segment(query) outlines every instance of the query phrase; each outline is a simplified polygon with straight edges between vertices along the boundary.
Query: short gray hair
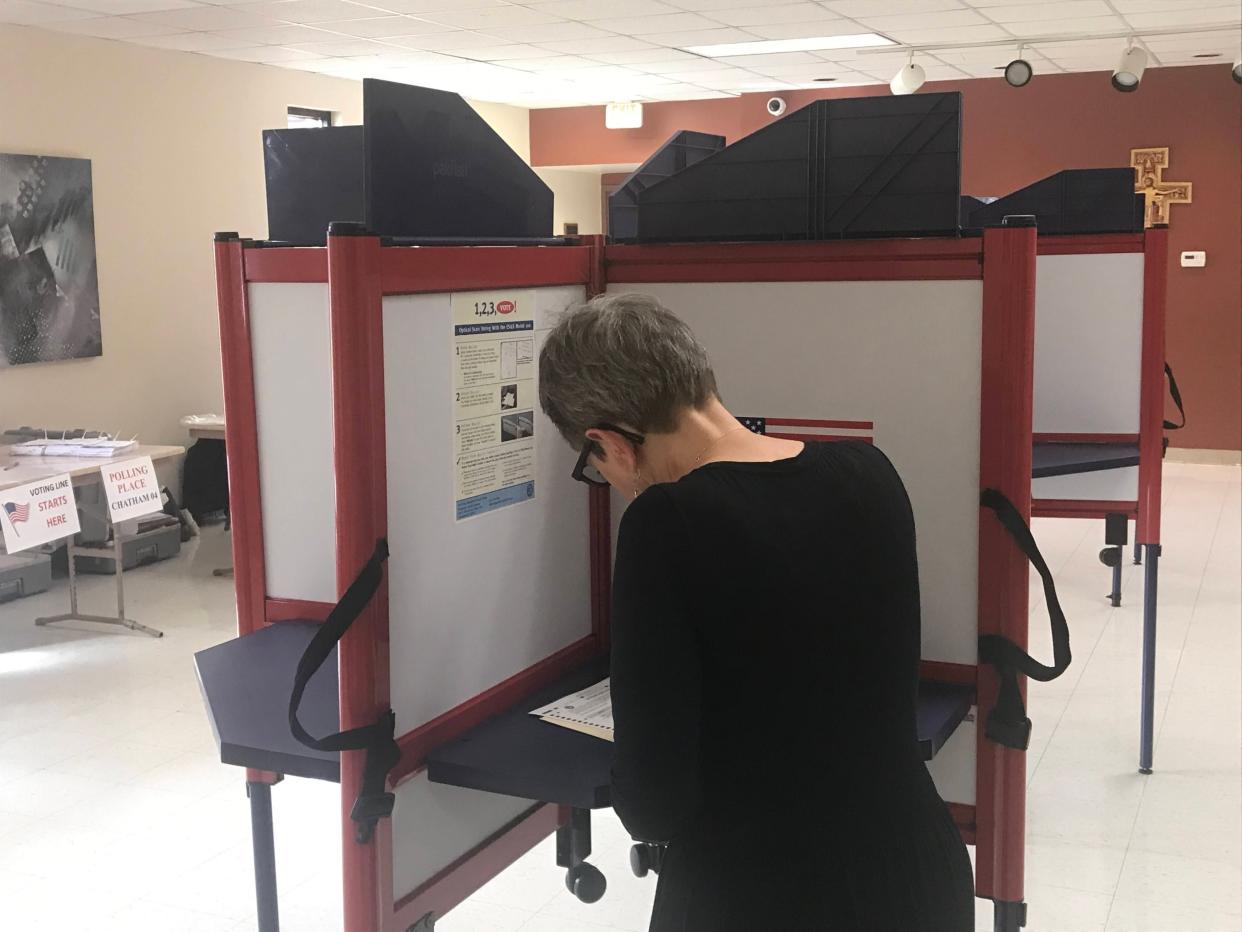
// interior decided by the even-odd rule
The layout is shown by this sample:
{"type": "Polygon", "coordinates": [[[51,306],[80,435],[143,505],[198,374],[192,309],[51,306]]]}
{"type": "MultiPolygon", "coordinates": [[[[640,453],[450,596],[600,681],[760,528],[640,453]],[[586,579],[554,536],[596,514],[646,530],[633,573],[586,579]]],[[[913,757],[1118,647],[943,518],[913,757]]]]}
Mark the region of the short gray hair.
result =
{"type": "Polygon", "coordinates": [[[582,449],[585,431],[605,422],[647,433],[666,433],[675,430],[680,413],[687,407],[700,407],[717,395],[717,383],[706,352],[688,326],[652,296],[633,293],[602,296],[567,310],[549,334],[541,351],[539,374],[540,405],[573,448],[582,449]]]}

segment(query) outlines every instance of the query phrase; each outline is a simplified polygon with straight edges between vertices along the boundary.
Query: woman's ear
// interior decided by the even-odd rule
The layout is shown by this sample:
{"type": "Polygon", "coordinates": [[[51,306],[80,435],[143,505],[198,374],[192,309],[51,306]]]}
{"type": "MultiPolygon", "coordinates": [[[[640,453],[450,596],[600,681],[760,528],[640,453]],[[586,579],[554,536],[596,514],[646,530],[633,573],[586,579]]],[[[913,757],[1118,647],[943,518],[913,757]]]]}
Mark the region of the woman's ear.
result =
{"type": "Polygon", "coordinates": [[[592,441],[602,450],[604,455],[603,459],[611,471],[615,470],[619,473],[628,475],[636,471],[637,463],[634,449],[631,443],[616,433],[611,431],[594,428],[586,431],[587,438],[592,441]]]}

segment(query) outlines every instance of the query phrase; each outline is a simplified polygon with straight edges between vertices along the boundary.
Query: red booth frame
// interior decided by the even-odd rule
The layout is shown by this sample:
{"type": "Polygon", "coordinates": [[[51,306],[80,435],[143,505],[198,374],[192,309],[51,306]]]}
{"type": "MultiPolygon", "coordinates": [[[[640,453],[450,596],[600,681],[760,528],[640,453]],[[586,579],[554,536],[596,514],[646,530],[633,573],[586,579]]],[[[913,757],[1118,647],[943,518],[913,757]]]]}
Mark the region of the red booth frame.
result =
{"type": "MultiPolygon", "coordinates": [[[[587,237],[579,247],[386,247],[374,236],[331,236],[322,248],[279,248],[233,239],[216,243],[236,593],[240,635],[288,619],[323,619],[331,605],[274,598],[266,593],[248,285],[264,282],[328,284],[331,318],[335,475],[352,477],[337,484],[337,588],[342,593],[387,532],[382,301],[388,295],[582,284],[588,297],[604,292],[605,283],[935,280],[982,280],[980,486],[1000,491],[1030,519],[1036,232],[1032,227],[986,230],[982,238],[606,247],[601,237],[587,237]]],[[[363,753],[344,752],[341,763],[345,932],[402,932],[429,913],[443,915],[569,819],[567,808],[541,803],[397,901],[392,888],[391,820],[384,819],[368,844],[356,844],[349,813],[362,781],[363,753]]],[[[607,490],[590,491],[591,634],[400,737],[401,759],[389,778],[394,787],[419,772],[427,753],[609,649],[611,523],[607,490]]],[[[1023,901],[1026,772],[1024,753],[987,741],[977,728],[976,804],[951,806],[963,838],[976,846],[976,895],[1014,903],[1023,901]]],[[[387,581],[339,644],[341,729],[368,724],[389,707],[387,581]]],[[[1028,567],[1026,558],[990,512],[981,509],[979,521],[979,633],[999,634],[1027,647],[1028,567]]],[[[980,722],[995,704],[999,680],[989,666],[924,662],[925,678],[975,684],[980,722]]],[[[248,771],[247,779],[273,783],[280,775],[248,771]]]]}

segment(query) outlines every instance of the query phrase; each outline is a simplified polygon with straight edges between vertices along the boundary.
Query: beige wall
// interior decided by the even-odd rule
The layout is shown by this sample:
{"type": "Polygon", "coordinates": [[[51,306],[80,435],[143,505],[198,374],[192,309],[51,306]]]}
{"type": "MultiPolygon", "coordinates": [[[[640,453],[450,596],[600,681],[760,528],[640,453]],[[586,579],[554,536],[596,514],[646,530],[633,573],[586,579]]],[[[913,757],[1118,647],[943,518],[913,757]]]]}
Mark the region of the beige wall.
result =
{"type": "Polygon", "coordinates": [[[602,190],[600,173],[559,169],[536,168],[537,173],[554,191],[554,217],[553,232],[559,235],[565,222],[578,222],[580,235],[602,233],[602,190]]]}
{"type": "MultiPolygon", "coordinates": [[[[361,120],[361,84],[301,72],[0,25],[0,140],[0,151],[91,158],[104,356],[93,359],[0,368],[0,428],[22,424],[116,429],[152,442],[183,442],[182,414],[223,410],[211,237],[216,230],[238,230],[244,235],[265,236],[266,220],[261,130],[284,126],[289,104],[337,111],[343,124],[361,120]]],[[[483,103],[478,109],[524,158],[530,153],[527,110],[483,103]]]]}

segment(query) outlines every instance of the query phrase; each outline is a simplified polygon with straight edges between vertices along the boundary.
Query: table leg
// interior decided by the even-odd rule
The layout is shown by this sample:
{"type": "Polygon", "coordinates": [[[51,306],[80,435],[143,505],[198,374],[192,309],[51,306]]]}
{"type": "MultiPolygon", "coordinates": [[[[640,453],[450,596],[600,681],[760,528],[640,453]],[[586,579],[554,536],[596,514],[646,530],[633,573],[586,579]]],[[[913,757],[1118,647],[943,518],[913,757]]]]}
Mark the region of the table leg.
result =
{"type": "Polygon", "coordinates": [[[1146,544],[1143,626],[1143,643],[1141,697],[1141,723],[1139,771],[1144,774],[1152,773],[1154,745],[1154,707],[1157,616],[1158,565],[1161,549],[1160,544],[1146,544]]]}
{"type": "Polygon", "coordinates": [[[271,794],[271,785],[265,782],[247,781],[247,792],[250,802],[252,835],[258,926],[259,932],[279,932],[279,919],[271,794]]]}

